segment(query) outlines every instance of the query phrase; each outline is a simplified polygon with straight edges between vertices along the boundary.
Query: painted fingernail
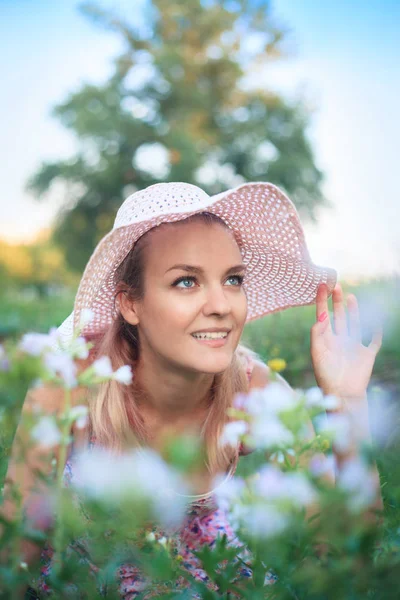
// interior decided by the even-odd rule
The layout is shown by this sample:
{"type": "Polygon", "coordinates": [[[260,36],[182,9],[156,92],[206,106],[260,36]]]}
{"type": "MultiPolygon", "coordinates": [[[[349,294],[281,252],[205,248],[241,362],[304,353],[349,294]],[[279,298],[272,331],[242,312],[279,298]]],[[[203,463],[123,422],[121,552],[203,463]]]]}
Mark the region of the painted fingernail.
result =
{"type": "Polygon", "coordinates": [[[318,318],[318,319],[319,322],[323,322],[327,317],[328,316],[327,312],[323,312],[318,318]]]}

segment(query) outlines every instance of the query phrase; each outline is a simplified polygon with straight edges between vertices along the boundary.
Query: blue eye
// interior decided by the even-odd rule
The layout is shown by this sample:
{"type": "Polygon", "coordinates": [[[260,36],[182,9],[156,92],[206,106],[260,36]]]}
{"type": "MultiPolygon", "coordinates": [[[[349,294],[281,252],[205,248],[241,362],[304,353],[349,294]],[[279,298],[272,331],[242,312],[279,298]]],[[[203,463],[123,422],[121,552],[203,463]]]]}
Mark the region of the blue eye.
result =
{"type": "MultiPolygon", "coordinates": [[[[178,287],[178,284],[182,282],[187,282],[187,281],[195,283],[196,279],[196,278],[192,276],[185,276],[179,278],[172,284],[174,287],[178,287]]],[[[239,287],[242,285],[244,278],[242,275],[233,275],[228,277],[227,281],[233,279],[237,280],[237,284],[233,286],[235,287],[239,287]]],[[[188,286],[184,285],[182,289],[190,289],[194,286],[188,286]]]]}
{"type": "MultiPolygon", "coordinates": [[[[184,282],[185,281],[189,281],[194,282],[195,280],[195,278],[193,277],[182,277],[178,279],[172,284],[176,287],[178,287],[178,283],[184,282]]],[[[190,289],[189,286],[183,286],[184,288],[189,289],[190,289]]]]}
{"type": "Polygon", "coordinates": [[[238,286],[240,286],[243,282],[244,277],[240,275],[233,275],[228,278],[229,279],[236,279],[238,283],[238,286]]]}

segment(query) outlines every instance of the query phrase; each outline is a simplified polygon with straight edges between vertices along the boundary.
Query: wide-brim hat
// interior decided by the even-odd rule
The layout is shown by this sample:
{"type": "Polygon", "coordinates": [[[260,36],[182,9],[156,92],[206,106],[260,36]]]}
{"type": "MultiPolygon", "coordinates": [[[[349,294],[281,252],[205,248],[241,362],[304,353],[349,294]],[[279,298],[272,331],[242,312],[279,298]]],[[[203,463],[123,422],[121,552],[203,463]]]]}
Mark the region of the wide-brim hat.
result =
{"type": "Polygon", "coordinates": [[[113,228],[98,244],[88,262],[79,285],[74,304],[74,310],[59,328],[60,339],[68,341],[72,336],[73,329],[79,324],[82,310],[89,307],[95,316],[85,327],[81,334],[89,336],[102,334],[115,318],[115,308],[114,299],[116,287],[114,279],[116,270],[140,237],[149,230],[163,223],[179,221],[201,212],[210,212],[221,218],[233,232],[241,252],[243,262],[247,267],[244,285],[248,306],[247,322],[287,308],[315,303],[318,287],[322,283],[326,283],[329,296],[336,284],[337,274],[334,269],[314,264],[311,260],[306,244],[303,230],[297,210],[291,200],[275,185],[265,182],[246,183],[211,197],[198,186],[181,182],[154,184],[129,196],[123,203],[117,213],[113,228]]]}

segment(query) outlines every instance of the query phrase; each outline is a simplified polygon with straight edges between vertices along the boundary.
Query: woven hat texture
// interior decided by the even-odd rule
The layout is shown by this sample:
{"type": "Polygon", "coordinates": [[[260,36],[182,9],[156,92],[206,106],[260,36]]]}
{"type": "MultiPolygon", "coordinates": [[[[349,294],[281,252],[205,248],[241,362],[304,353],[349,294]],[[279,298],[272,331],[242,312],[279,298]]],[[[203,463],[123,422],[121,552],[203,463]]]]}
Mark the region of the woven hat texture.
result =
{"type": "Polygon", "coordinates": [[[133,194],[125,200],[118,211],[113,228],[97,245],[84,271],[75,300],[73,312],[59,328],[60,338],[67,340],[71,338],[73,329],[79,322],[82,309],[89,308],[94,312],[94,318],[83,331],[83,335],[100,335],[111,323],[115,315],[114,305],[115,285],[114,277],[117,268],[140,237],[150,229],[163,223],[181,220],[200,212],[210,212],[221,218],[233,232],[241,252],[243,262],[247,267],[244,285],[248,303],[247,322],[271,313],[292,307],[315,303],[318,286],[326,282],[330,296],[336,283],[337,275],[334,269],[313,264],[308,251],[300,219],[294,204],[280,189],[271,183],[259,182],[248,183],[211,197],[196,185],[179,182],[155,184],[133,194]]]}

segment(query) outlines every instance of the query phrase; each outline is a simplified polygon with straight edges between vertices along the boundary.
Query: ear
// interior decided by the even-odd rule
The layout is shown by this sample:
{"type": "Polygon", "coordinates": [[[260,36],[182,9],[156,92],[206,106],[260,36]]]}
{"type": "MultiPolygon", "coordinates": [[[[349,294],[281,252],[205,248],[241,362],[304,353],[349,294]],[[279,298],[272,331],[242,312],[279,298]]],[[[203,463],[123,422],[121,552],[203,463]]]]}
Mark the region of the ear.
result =
{"type": "Polygon", "coordinates": [[[118,294],[118,299],[121,313],[125,320],[132,325],[138,325],[139,321],[139,316],[137,310],[137,303],[132,300],[129,296],[127,292],[122,290],[118,294]]]}

